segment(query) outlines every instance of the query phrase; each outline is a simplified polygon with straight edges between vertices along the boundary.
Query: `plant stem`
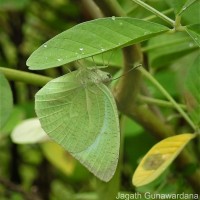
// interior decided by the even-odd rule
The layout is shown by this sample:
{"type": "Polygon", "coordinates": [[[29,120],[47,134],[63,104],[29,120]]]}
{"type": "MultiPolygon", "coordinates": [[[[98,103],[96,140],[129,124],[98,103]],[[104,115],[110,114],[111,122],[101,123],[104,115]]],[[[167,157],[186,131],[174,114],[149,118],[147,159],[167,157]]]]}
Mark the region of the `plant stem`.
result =
{"type": "Polygon", "coordinates": [[[147,71],[144,68],[140,67],[138,68],[137,68],[144,76],[154,84],[154,86],[156,86],[159,90],[173,105],[182,116],[195,131],[196,129],[196,127],[192,121],[188,116],[183,110],[181,107],[171,96],[159,82],[147,71]]]}
{"type": "Polygon", "coordinates": [[[181,16],[177,15],[175,19],[175,29],[177,29],[181,24],[181,16]]]}
{"type": "Polygon", "coordinates": [[[185,27],[181,25],[181,16],[177,15],[175,19],[175,23],[174,27],[175,31],[185,31],[185,27]]]}
{"type": "MultiPolygon", "coordinates": [[[[139,100],[140,100],[146,103],[150,104],[154,104],[165,107],[174,108],[174,105],[170,102],[163,100],[153,98],[141,95],[138,96],[139,100]]],[[[186,106],[182,104],[178,104],[182,109],[186,109],[186,106]]]]}
{"type": "Polygon", "coordinates": [[[6,179],[2,177],[0,177],[0,185],[5,187],[10,190],[16,192],[20,194],[25,198],[23,199],[30,200],[42,200],[34,193],[25,191],[22,187],[14,183],[9,180],[6,179]]]}
{"type": "Polygon", "coordinates": [[[14,81],[24,82],[25,83],[38,86],[43,86],[48,82],[52,80],[52,78],[45,76],[39,75],[32,73],[22,71],[18,70],[11,69],[3,67],[0,67],[0,72],[4,74],[5,75],[7,79],[14,81]]]}
{"type": "Polygon", "coordinates": [[[81,3],[83,7],[83,11],[84,10],[94,18],[97,19],[95,18],[100,18],[104,17],[103,13],[102,12],[99,8],[95,3],[94,1],[88,0],[81,0],[80,3],[81,3]]]}
{"type": "Polygon", "coordinates": [[[158,17],[162,19],[168,23],[172,26],[174,27],[175,21],[171,19],[165,15],[154,8],[152,7],[140,0],[131,0],[134,2],[138,4],[148,10],[154,14],[158,17]]]}
{"type": "Polygon", "coordinates": [[[94,1],[100,8],[105,15],[106,16],[110,16],[114,15],[117,16],[126,16],[126,13],[124,11],[121,7],[119,3],[115,0],[94,0],[94,1]]]}
{"type": "MultiPolygon", "coordinates": [[[[145,20],[147,21],[155,19],[157,16],[155,15],[151,15],[142,19],[145,20]]],[[[162,11],[162,14],[168,14],[173,12],[174,10],[175,9],[172,8],[162,11]]]]}

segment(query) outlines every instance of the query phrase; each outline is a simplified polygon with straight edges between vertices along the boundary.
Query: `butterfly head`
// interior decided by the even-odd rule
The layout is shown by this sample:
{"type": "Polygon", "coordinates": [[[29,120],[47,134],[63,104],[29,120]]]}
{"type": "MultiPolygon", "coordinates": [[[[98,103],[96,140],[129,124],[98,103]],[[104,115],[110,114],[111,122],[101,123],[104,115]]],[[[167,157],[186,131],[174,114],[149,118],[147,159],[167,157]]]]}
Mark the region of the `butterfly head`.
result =
{"type": "Polygon", "coordinates": [[[94,76],[93,77],[94,82],[97,83],[107,83],[111,81],[112,77],[110,73],[102,71],[98,69],[97,69],[94,71],[96,75],[94,76]]]}

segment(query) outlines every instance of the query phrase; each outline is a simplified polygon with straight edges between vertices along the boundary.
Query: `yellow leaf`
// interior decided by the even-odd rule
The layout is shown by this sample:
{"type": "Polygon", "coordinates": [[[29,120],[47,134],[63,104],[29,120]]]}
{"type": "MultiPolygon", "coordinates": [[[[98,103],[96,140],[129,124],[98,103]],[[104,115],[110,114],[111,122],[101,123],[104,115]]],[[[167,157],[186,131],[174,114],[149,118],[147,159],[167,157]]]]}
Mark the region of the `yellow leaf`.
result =
{"type": "Polygon", "coordinates": [[[197,135],[195,134],[182,134],[174,136],[165,139],[154,145],[144,157],[137,168],[133,176],[132,183],[136,186],[142,186],[147,184],[151,182],[157,178],[171,163],[178,155],[187,143],[197,135]]]}
{"type": "Polygon", "coordinates": [[[53,142],[46,142],[42,144],[41,143],[42,149],[46,157],[51,163],[65,174],[69,176],[70,175],[74,172],[76,164],[76,160],[67,152],[59,145],[53,142]]]}

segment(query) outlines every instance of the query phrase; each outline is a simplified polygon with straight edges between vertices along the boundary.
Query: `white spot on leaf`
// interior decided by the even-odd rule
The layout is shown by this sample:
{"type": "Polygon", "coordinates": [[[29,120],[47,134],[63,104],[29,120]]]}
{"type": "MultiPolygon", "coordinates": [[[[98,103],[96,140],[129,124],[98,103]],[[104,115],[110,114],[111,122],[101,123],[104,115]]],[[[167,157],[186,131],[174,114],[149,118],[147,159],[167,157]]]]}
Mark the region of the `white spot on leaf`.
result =
{"type": "Polygon", "coordinates": [[[194,43],[190,42],[189,45],[189,47],[193,47],[194,45],[194,43]]]}

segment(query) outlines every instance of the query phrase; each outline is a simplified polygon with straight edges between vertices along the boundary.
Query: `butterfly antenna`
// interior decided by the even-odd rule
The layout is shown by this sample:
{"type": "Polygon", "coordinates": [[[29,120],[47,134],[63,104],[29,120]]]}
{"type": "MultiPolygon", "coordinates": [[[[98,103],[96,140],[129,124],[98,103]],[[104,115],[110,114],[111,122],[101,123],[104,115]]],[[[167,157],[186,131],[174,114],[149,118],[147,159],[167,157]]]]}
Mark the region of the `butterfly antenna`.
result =
{"type": "Polygon", "coordinates": [[[137,68],[142,66],[142,64],[137,64],[139,65],[134,66],[129,70],[127,71],[123,74],[116,78],[110,80],[112,81],[120,78],[124,76],[133,70],[137,69],[137,68]]]}

